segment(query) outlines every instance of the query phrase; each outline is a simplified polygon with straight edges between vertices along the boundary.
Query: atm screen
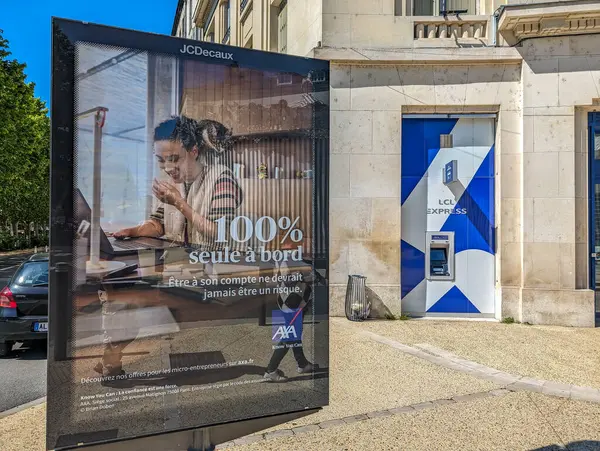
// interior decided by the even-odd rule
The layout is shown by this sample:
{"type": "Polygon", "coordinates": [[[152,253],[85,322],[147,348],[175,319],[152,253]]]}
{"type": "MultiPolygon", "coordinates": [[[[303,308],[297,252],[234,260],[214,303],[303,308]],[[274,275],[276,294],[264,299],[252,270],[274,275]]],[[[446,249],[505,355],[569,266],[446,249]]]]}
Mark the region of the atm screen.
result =
{"type": "Polygon", "coordinates": [[[433,248],[430,252],[430,261],[433,262],[438,262],[445,263],[447,260],[446,253],[446,249],[437,249],[433,248]]]}

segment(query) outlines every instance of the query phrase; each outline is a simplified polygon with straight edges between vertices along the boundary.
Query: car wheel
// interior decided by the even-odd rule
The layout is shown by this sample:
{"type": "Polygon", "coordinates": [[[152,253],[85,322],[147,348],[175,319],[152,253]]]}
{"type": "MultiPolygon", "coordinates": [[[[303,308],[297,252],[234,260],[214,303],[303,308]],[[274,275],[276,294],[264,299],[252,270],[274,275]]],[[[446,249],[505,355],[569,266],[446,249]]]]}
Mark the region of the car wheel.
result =
{"type": "Polygon", "coordinates": [[[12,342],[3,342],[5,343],[0,343],[0,357],[7,357],[12,350],[13,344],[12,342]]]}

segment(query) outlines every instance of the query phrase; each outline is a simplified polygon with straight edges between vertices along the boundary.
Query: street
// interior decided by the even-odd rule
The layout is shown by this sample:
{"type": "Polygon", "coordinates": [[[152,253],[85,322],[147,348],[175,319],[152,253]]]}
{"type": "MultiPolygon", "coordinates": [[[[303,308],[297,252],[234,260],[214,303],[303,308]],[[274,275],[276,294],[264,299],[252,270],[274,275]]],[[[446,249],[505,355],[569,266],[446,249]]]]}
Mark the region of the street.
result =
{"type": "MultiPolygon", "coordinates": [[[[38,349],[16,348],[14,352],[8,357],[0,359],[0,381],[2,381],[2,388],[0,392],[0,413],[7,410],[45,396],[46,392],[46,351],[38,349]]],[[[33,254],[24,254],[0,256],[0,289],[6,285],[20,264],[33,254]]]]}

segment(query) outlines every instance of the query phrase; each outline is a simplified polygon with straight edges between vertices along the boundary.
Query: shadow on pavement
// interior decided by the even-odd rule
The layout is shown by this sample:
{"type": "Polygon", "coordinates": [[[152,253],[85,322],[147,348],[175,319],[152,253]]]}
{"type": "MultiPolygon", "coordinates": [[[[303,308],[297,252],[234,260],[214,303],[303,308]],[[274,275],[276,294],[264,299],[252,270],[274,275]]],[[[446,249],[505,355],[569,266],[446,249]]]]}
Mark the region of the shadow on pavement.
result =
{"type": "Polygon", "coordinates": [[[529,451],[563,451],[566,449],[569,451],[591,451],[600,450],[600,441],[593,441],[585,440],[581,441],[573,442],[566,444],[566,448],[562,446],[556,445],[551,445],[540,448],[533,449],[529,451]]]}
{"type": "Polygon", "coordinates": [[[47,350],[40,346],[34,346],[32,347],[25,347],[13,348],[9,355],[3,358],[2,361],[11,360],[47,360],[47,350]]]}

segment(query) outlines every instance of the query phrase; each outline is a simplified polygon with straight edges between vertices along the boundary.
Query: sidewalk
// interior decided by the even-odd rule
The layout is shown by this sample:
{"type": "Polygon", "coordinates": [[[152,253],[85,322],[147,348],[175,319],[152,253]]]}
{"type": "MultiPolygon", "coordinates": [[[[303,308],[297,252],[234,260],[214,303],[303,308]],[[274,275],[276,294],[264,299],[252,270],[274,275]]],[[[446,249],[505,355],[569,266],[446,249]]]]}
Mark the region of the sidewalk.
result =
{"type": "Polygon", "coordinates": [[[600,405],[581,402],[567,401],[539,394],[521,393],[511,393],[504,395],[494,396],[468,401],[430,407],[384,417],[369,419],[357,422],[269,440],[264,440],[251,444],[232,447],[236,451],[276,451],[293,449],[316,450],[457,450],[465,451],[530,450],[557,451],[574,442],[587,442],[587,446],[566,448],[579,451],[600,449],[600,405]]]}
{"type": "MultiPolygon", "coordinates": [[[[33,248],[29,249],[24,249],[9,251],[0,251],[0,257],[5,256],[9,256],[27,254],[34,253],[36,249],[33,248]]],[[[42,246],[37,248],[38,252],[45,252],[45,246],[42,246]]]]}
{"type": "MultiPolygon", "coordinates": [[[[331,321],[331,364],[330,405],[317,414],[220,446],[240,450],[322,449],[327,450],[401,449],[464,450],[530,450],[542,448],[547,451],[578,441],[588,441],[588,445],[572,449],[600,449],[600,389],[600,363],[596,347],[600,340],[600,330],[502,324],[486,322],[386,321],[354,323],[334,317],[331,321]],[[586,388],[579,391],[565,384],[574,384],[586,388]]],[[[40,405],[0,420],[0,447],[3,451],[44,449],[45,405],[40,405]]]]}
{"type": "Polygon", "coordinates": [[[377,333],[411,346],[426,344],[448,351],[466,359],[499,369],[508,373],[514,373],[524,376],[575,385],[589,386],[600,389],[600,328],[572,328],[552,326],[539,326],[490,322],[462,322],[421,320],[419,321],[393,321],[377,322],[371,321],[355,325],[357,330],[365,330],[377,333]]]}

